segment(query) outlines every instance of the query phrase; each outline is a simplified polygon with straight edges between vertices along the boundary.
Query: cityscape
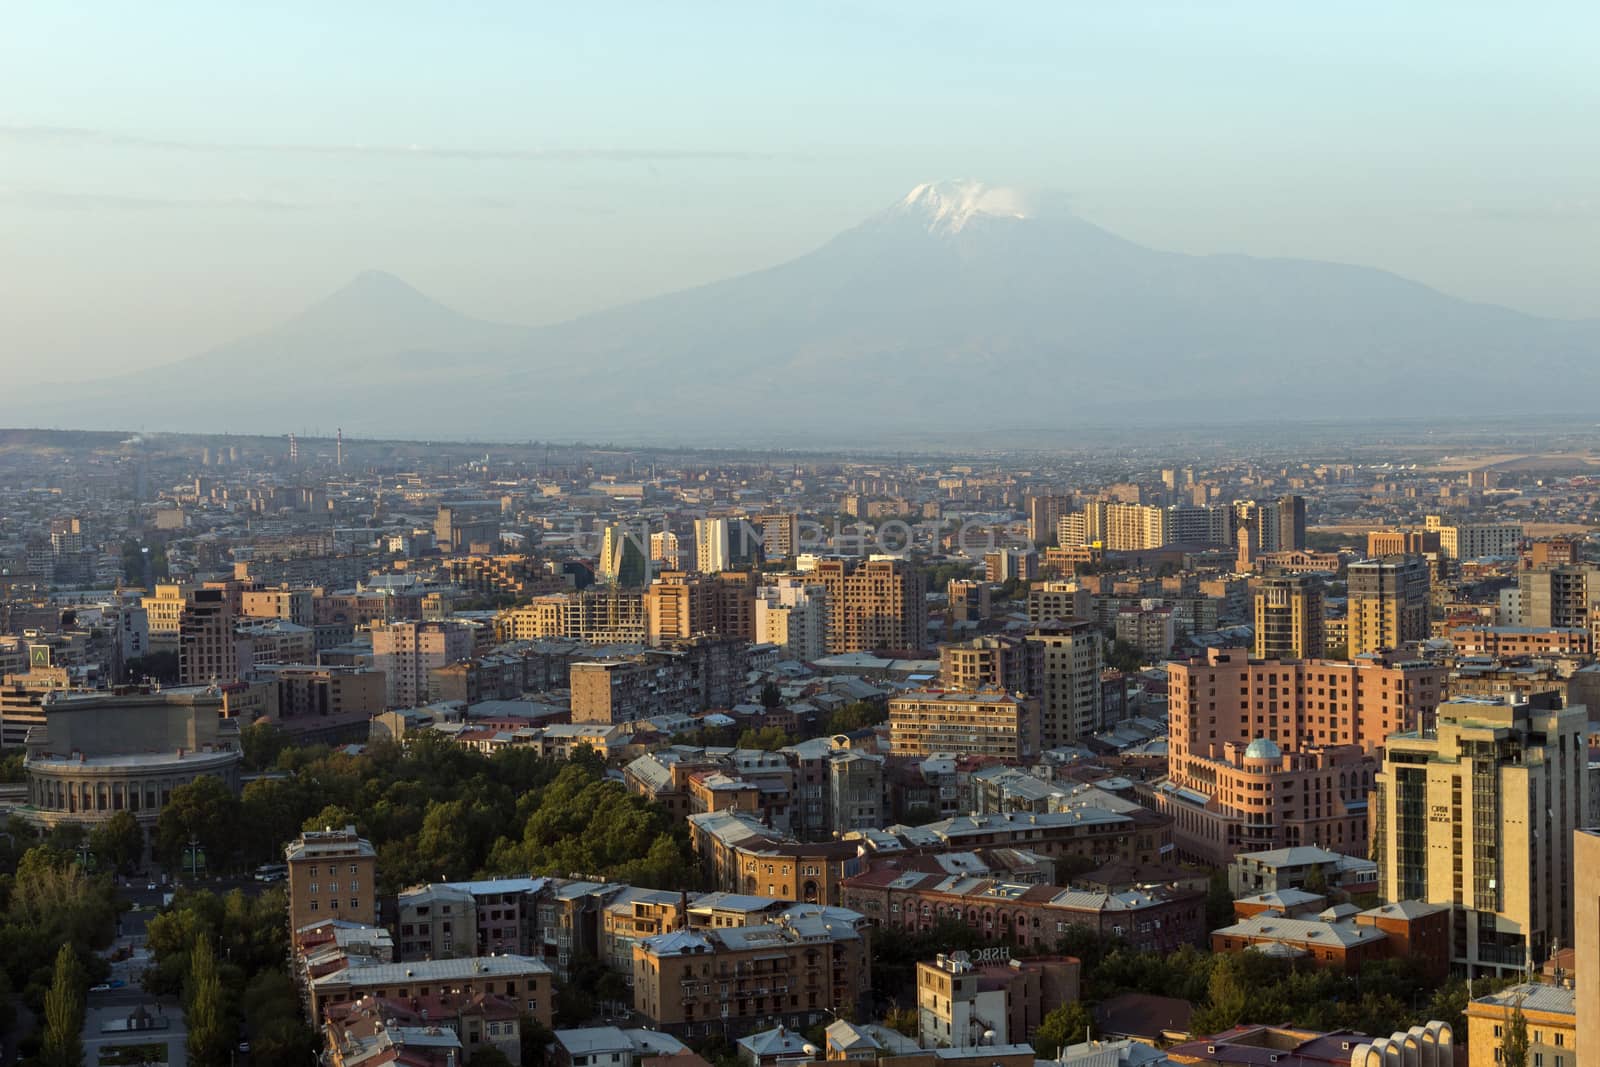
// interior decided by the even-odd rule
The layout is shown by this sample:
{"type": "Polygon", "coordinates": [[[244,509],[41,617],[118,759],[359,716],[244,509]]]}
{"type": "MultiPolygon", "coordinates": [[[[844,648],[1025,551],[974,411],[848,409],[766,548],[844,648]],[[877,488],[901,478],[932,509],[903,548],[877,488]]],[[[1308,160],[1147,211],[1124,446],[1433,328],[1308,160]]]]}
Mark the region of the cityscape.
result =
{"type": "Polygon", "coordinates": [[[17,10],[0,64],[0,358],[0,1067],[1448,1067],[1583,1067],[1600,1062],[1600,465],[1597,162],[1583,122],[1597,104],[1588,9],[1507,18],[1432,4],[1330,13],[1272,5],[926,5],[453,9],[354,2],[321,10],[182,6],[144,11],[17,10]]]}

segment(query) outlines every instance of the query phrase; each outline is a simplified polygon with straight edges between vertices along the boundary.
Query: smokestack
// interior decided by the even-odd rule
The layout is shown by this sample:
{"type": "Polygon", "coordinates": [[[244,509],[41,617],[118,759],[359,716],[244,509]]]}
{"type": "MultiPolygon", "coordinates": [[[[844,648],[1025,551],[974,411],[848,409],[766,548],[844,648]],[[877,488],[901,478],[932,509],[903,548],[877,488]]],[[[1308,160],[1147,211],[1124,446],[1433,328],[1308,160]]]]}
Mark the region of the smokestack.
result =
{"type": "Polygon", "coordinates": [[[342,427],[337,429],[336,438],[336,467],[342,468],[342,427]]]}

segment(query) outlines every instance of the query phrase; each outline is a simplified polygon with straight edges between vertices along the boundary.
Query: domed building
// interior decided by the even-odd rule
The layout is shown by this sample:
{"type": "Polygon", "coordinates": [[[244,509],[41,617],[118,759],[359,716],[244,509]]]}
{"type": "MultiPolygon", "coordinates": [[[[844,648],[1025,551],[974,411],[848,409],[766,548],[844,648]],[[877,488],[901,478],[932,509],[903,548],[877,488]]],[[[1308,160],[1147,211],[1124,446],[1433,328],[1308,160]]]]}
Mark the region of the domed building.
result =
{"type": "Polygon", "coordinates": [[[1275,765],[1281,763],[1283,754],[1278,744],[1269,738],[1259,737],[1249,743],[1243,754],[1243,760],[1247,762],[1270,763],[1275,765]]]}
{"type": "Polygon", "coordinates": [[[27,736],[24,766],[29,800],[19,814],[44,827],[64,822],[96,823],[128,810],[143,824],[153,825],[174,789],[210,774],[236,793],[240,790],[241,743],[237,720],[222,718],[222,694],[214,687],[191,687],[159,690],[140,687],[106,692],[55,694],[41,706],[46,724],[31,728],[27,736]]]}

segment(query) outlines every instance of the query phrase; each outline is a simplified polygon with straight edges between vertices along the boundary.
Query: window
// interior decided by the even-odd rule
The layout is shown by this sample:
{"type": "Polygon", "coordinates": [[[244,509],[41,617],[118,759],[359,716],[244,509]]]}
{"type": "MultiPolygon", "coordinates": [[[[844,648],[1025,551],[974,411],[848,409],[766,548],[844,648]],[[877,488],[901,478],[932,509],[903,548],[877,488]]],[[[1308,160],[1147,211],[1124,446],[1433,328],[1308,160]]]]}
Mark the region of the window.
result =
{"type": "Polygon", "coordinates": [[[350,874],[355,875],[359,873],[358,866],[355,864],[351,864],[349,872],[350,874]]]}
{"type": "Polygon", "coordinates": [[[314,912],[318,910],[318,902],[314,899],[309,902],[309,910],[314,912]]]}
{"type": "Polygon", "coordinates": [[[537,1003],[536,999],[530,999],[526,1001],[526,1007],[529,1012],[536,1012],[537,1008],[537,1003]]]}
{"type": "Polygon", "coordinates": [[[360,909],[360,904],[358,900],[354,898],[349,900],[349,905],[351,909],[360,909]]]}

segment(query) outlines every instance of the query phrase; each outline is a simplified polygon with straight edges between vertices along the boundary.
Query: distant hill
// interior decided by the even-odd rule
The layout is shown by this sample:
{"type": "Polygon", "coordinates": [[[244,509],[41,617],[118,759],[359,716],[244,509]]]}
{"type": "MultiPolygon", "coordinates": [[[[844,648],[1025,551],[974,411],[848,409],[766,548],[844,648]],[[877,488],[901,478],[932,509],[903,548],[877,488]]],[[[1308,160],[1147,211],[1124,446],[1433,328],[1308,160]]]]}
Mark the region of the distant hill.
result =
{"type": "Polygon", "coordinates": [[[1267,418],[1537,413],[1600,384],[1600,322],[1550,320],[1456,299],[1385,271],[1315,261],[1169,253],[1140,246],[1075,217],[1051,200],[967,181],[921,185],[903,200],[806,255],[775,267],[541,328],[489,324],[457,314],[387,274],[369,272],[282,326],[170,366],[73,391],[20,390],[23,416],[5,420],[40,425],[280,432],[303,426],[343,426],[348,433],[794,444],[914,434],[924,438],[1011,425],[1042,431],[1154,418],[1209,422],[1267,418]]]}

